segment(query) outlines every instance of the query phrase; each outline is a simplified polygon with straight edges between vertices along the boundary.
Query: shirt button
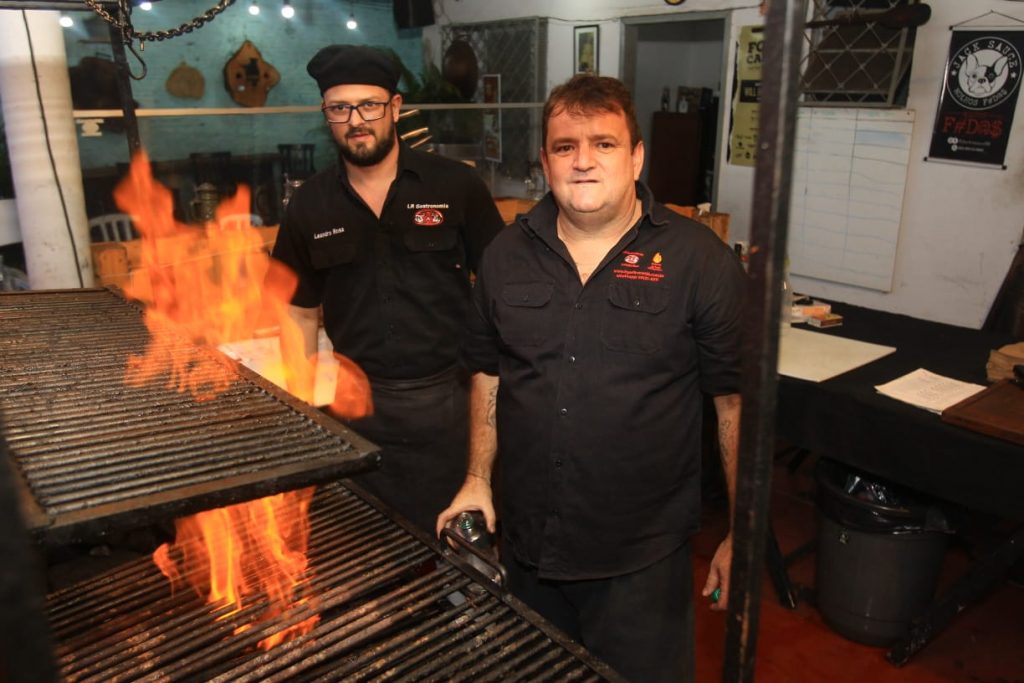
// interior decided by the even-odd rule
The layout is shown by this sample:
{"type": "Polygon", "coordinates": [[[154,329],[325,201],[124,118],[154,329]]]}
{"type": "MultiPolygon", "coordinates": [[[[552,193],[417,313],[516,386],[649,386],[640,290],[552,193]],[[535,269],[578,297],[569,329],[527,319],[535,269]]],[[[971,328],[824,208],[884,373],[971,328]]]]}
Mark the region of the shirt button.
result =
{"type": "Polygon", "coordinates": [[[570,364],[574,364],[576,362],[576,358],[574,355],[570,355],[568,358],[568,360],[570,364]]]}
{"type": "Polygon", "coordinates": [[[634,308],[635,307],[639,308],[641,305],[641,301],[638,299],[637,299],[633,301],[634,308]]]}
{"type": "Polygon", "coordinates": [[[568,411],[567,408],[562,408],[559,410],[559,414],[563,416],[567,415],[568,411]]]}
{"type": "Polygon", "coordinates": [[[573,307],[577,310],[581,310],[583,307],[582,303],[576,303],[573,307]]]}
{"type": "Polygon", "coordinates": [[[529,295],[523,295],[522,300],[524,303],[529,302],[530,298],[529,295]]]}
{"type": "Polygon", "coordinates": [[[562,460],[557,458],[556,458],[553,463],[556,468],[560,468],[562,465],[562,460]]]}

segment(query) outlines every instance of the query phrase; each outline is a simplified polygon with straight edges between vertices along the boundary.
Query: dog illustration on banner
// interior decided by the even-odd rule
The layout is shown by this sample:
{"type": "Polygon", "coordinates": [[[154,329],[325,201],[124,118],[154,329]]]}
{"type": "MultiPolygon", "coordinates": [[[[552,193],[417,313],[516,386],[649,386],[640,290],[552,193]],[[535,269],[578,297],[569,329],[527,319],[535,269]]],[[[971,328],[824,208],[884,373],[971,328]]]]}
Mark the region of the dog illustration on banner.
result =
{"type": "Polygon", "coordinates": [[[968,56],[965,61],[963,72],[966,79],[964,90],[977,97],[983,97],[1000,88],[1005,81],[1004,76],[1010,59],[1006,56],[998,56],[992,64],[980,63],[976,53],[968,56]]]}
{"type": "Polygon", "coordinates": [[[1016,91],[1021,75],[1021,53],[1011,41],[996,35],[986,35],[968,40],[954,53],[950,60],[946,87],[949,93],[959,106],[973,111],[990,110],[1004,101],[1016,91]]]}

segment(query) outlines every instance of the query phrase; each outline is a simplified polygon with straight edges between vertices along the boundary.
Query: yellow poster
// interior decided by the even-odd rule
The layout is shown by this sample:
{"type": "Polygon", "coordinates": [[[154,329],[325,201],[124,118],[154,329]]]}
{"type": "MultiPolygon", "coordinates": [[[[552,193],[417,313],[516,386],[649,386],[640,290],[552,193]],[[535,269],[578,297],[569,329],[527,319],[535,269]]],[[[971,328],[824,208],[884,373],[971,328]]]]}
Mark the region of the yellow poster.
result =
{"type": "Polygon", "coordinates": [[[732,115],[728,161],[734,165],[751,166],[755,165],[758,128],[760,89],[762,75],[763,31],[754,32],[755,26],[743,26],[741,30],[736,54],[734,88],[732,104],[732,115]]]}

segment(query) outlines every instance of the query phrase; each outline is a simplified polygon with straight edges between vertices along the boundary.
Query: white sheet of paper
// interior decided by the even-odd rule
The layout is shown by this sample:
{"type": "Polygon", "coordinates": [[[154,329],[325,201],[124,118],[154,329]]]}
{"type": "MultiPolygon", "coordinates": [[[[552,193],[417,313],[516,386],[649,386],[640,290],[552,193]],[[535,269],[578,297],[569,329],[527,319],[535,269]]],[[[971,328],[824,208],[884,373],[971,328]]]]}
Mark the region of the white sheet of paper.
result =
{"type": "Polygon", "coordinates": [[[927,410],[937,414],[986,388],[983,386],[942,376],[923,369],[919,369],[875,388],[879,393],[927,410]]]}
{"type": "Polygon", "coordinates": [[[788,327],[783,329],[780,339],[780,350],[778,364],[778,371],[781,375],[816,382],[821,382],[881,358],[894,352],[897,348],[854,340],[797,328],[788,327]]]}
{"type": "MultiPolygon", "coordinates": [[[[283,389],[287,390],[282,372],[280,341],[278,336],[227,343],[220,345],[219,350],[283,389]]],[[[337,378],[338,364],[333,355],[333,348],[323,329],[320,329],[318,340],[318,361],[314,392],[314,406],[330,405],[334,399],[337,378]]]]}

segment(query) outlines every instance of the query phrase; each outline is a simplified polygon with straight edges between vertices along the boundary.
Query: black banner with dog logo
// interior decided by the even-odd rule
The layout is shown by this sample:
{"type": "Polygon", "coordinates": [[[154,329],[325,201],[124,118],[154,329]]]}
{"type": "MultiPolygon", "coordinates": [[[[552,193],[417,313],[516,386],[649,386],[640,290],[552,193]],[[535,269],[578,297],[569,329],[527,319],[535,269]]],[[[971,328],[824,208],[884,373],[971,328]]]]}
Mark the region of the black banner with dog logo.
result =
{"type": "Polygon", "coordinates": [[[1018,96],[1024,40],[1024,31],[974,30],[960,30],[952,33],[944,80],[928,158],[1004,166],[1004,160],[1018,96]]]}

